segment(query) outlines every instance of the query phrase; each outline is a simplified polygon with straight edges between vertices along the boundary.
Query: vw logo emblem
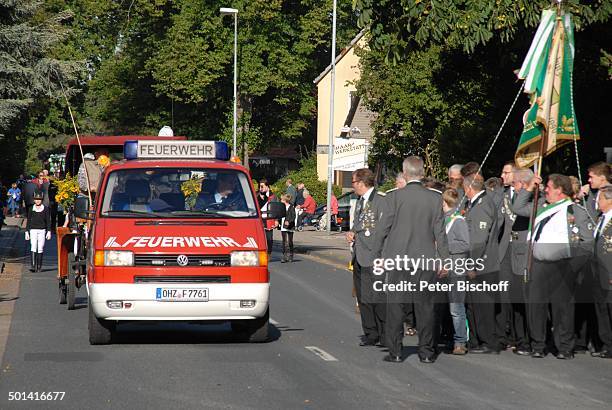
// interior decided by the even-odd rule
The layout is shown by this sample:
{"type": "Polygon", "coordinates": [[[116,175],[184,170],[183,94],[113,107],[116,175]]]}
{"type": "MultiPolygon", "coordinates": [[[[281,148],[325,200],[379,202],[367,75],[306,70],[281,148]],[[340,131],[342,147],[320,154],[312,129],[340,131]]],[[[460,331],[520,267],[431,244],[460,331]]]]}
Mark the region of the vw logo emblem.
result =
{"type": "Polygon", "coordinates": [[[177,257],[177,261],[178,265],[182,266],[186,266],[189,264],[189,260],[187,256],[185,255],[180,255],[177,257]]]}

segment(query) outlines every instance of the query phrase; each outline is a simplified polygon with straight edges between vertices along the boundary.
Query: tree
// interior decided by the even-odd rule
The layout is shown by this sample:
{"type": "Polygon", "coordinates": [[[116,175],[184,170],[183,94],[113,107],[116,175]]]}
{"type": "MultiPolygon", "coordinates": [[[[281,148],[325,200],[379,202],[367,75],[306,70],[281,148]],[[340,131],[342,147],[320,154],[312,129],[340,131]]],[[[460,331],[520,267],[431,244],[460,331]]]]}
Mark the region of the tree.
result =
{"type": "MultiPolygon", "coordinates": [[[[402,155],[417,153],[427,156],[438,153],[440,169],[432,173],[441,175],[444,167],[473,160],[480,161],[484,158],[516,95],[519,85],[513,72],[519,67],[532,39],[542,6],[548,8],[549,2],[499,1],[494,2],[482,1],[388,1],[372,2],[365,0],[356,2],[362,24],[368,24],[371,29],[370,52],[363,57],[363,74],[358,87],[367,104],[380,114],[375,123],[376,138],[373,158],[397,168],[402,155]]],[[[567,6],[576,13],[580,30],[576,35],[576,53],[574,79],[575,107],[583,139],[580,150],[582,165],[601,160],[604,142],[599,136],[607,134],[607,96],[612,91],[609,76],[609,56],[601,49],[612,43],[612,30],[605,23],[609,17],[612,2],[606,1],[584,6],[573,0],[567,6]]],[[[499,164],[512,158],[522,126],[522,115],[527,107],[527,100],[520,97],[484,169],[489,175],[497,173],[499,164]]],[[[545,163],[551,170],[576,173],[573,145],[552,155],[545,163]]]]}
{"type": "MultiPolygon", "coordinates": [[[[535,27],[539,22],[541,10],[550,6],[551,0],[453,0],[449,1],[431,0],[355,0],[355,6],[359,13],[359,25],[370,27],[372,34],[372,47],[385,52],[388,60],[396,61],[416,45],[425,46],[432,44],[442,44],[462,48],[468,52],[474,51],[477,46],[485,45],[495,39],[509,43],[522,29],[535,27]]],[[[563,6],[574,14],[578,30],[584,29],[589,25],[608,21],[612,13],[612,0],[602,0],[595,2],[575,0],[563,0],[563,6]]]]}
{"type": "Polygon", "coordinates": [[[7,1],[0,2],[0,73],[0,144],[11,148],[0,153],[0,173],[16,174],[20,171],[19,166],[25,155],[25,139],[20,133],[27,121],[27,110],[42,99],[56,100],[76,93],[75,83],[83,66],[79,61],[55,58],[50,51],[69,34],[64,24],[72,16],[68,11],[46,16],[39,1],[27,0],[19,2],[7,1]]]}

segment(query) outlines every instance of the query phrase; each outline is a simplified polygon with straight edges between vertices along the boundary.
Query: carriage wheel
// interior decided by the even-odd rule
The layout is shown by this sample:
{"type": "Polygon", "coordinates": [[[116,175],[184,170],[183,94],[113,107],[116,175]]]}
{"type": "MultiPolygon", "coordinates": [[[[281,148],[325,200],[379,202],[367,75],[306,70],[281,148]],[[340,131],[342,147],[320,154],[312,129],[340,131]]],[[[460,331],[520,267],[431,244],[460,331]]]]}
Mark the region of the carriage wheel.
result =
{"type": "Polygon", "coordinates": [[[67,284],[65,285],[66,291],[67,306],[68,310],[74,310],[75,306],[75,301],[77,289],[76,288],[76,265],[75,256],[72,252],[68,254],[68,271],[67,284]]]}
{"type": "Polygon", "coordinates": [[[59,280],[59,303],[62,304],[66,304],[67,302],[67,289],[65,283],[64,285],[62,280],[59,280]]]}

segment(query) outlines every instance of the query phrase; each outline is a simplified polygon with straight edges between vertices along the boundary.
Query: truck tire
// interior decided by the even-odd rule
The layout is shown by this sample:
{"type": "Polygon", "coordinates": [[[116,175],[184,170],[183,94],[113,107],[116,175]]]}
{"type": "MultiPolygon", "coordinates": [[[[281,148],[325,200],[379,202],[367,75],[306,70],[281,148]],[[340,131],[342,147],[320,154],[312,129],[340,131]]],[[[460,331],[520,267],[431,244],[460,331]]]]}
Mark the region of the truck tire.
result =
{"type": "Polygon", "coordinates": [[[77,289],[76,288],[75,255],[72,252],[68,254],[67,263],[68,267],[68,271],[66,287],[66,295],[67,305],[68,310],[75,310],[75,302],[77,289]]]}
{"type": "Polygon", "coordinates": [[[252,343],[260,343],[267,342],[269,338],[269,308],[261,318],[246,320],[231,321],[232,330],[245,336],[245,341],[252,343]]]}
{"type": "Polygon", "coordinates": [[[89,321],[88,325],[89,333],[89,341],[91,345],[96,345],[111,344],[113,336],[115,332],[115,323],[113,322],[97,318],[94,313],[90,301],[89,310],[89,321]]]}

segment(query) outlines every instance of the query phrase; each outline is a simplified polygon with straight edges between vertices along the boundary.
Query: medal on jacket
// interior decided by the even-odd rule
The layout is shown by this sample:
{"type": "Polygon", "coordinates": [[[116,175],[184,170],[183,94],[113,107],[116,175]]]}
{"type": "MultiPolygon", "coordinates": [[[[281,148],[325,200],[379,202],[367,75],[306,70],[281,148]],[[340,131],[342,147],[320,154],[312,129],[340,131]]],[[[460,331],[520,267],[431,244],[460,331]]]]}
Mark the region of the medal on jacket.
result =
{"type": "Polygon", "coordinates": [[[368,237],[371,235],[370,229],[369,231],[369,228],[366,228],[364,234],[367,238],[368,237]]]}

